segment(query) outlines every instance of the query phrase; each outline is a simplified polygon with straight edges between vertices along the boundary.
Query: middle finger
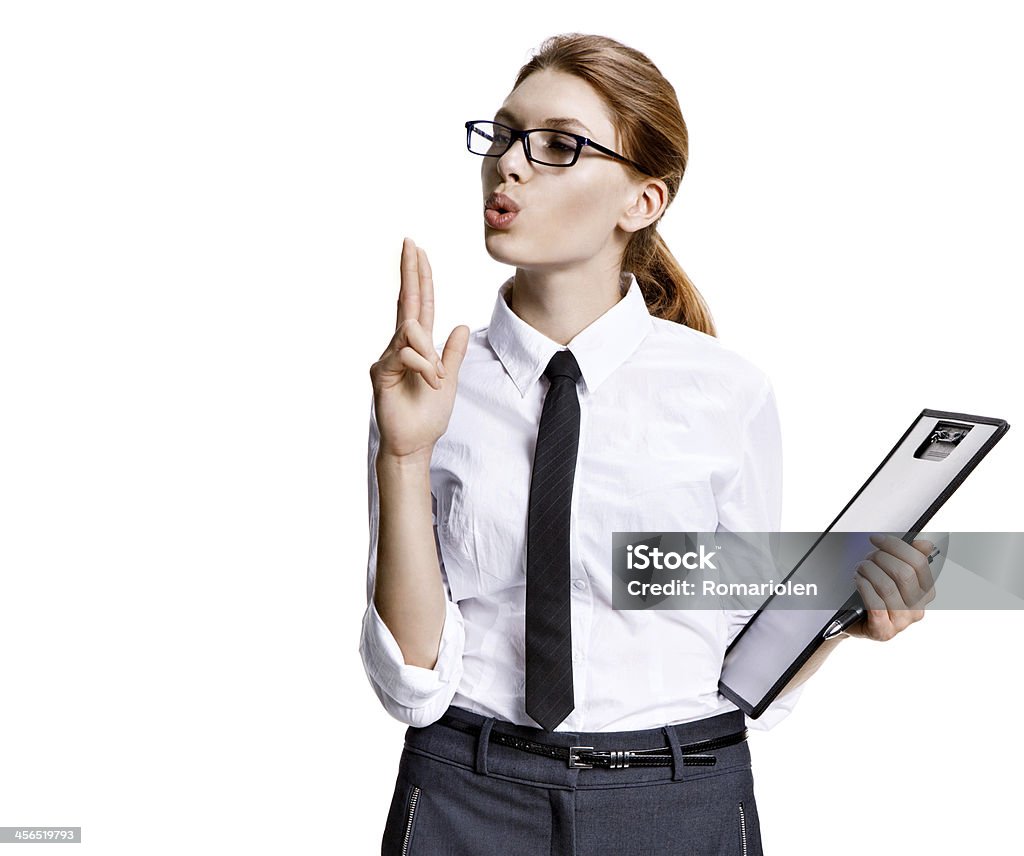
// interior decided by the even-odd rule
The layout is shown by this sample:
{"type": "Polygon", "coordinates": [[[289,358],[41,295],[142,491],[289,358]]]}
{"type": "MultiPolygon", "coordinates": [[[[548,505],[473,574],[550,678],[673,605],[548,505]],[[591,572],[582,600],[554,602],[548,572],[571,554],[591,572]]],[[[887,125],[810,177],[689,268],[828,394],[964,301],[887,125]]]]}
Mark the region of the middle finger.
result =
{"type": "MultiPolygon", "coordinates": [[[[916,577],[916,584],[922,593],[934,585],[931,568],[927,558],[927,553],[908,543],[901,538],[888,534],[876,534],[875,539],[880,540],[879,555],[890,555],[910,566],[913,570],[916,577]]],[[[931,550],[934,545],[929,541],[915,541],[914,544],[918,544],[931,550]]]]}
{"type": "Polygon", "coordinates": [[[883,602],[885,606],[877,605],[868,608],[887,609],[893,618],[900,610],[905,610],[909,608],[908,603],[904,600],[897,582],[877,564],[877,559],[863,561],[858,565],[855,580],[859,577],[863,579],[877,598],[883,602]]]}
{"type": "Polygon", "coordinates": [[[920,587],[917,574],[913,566],[887,552],[882,551],[872,558],[896,584],[905,603],[909,606],[917,603],[925,595],[920,587]]]}
{"type": "Polygon", "coordinates": [[[419,320],[421,325],[426,331],[429,337],[433,338],[434,304],[434,290],[432,278],[432,271],[425,251],[421,248],[417,248],[417,260],[420,288],[420,311],[419,320]]]}

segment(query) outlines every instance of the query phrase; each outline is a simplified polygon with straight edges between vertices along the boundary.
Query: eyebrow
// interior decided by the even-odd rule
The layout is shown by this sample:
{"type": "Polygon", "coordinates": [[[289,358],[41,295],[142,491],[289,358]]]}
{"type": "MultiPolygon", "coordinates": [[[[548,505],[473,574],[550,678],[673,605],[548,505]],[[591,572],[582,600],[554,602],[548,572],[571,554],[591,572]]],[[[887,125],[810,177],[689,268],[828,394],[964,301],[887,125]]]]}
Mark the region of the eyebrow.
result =
{"type": "MultiPolygon", "coordinates": [[[[543,127],[548,127],[558,129],[564,129],[574,127],[581,129],[588,135],[592,133],[579,119],[568,117],[554,117],[543,120],[543,127]]],[[[501,108],[494,115],[494,120],[504,119],[518,124],[516,117],[508,110],[501,108]]]]}

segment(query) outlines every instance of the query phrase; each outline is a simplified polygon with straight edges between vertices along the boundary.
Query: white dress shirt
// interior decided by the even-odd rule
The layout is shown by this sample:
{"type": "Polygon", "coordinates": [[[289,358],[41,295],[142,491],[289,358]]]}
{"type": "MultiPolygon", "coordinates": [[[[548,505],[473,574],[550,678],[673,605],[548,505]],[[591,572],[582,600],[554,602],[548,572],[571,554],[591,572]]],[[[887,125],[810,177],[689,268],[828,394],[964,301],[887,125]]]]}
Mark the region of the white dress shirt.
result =
{"type": "MultiPolygon", "coordinates": [[[[525,711],[525,613],[528,504],[533,455],[548,380],[542,374],[554,352],[568,346],[579,364],[580,437],[571,508],[571,629],[575,708],[555,730],[574,732],[637,730],[699,719],[738,708],[717,690],[726,648],[755,610],[617,610],[612,608],[611,541],[613,531],[714,531],[719,524],[733,532],[778,531],[781,524],[782,448],[774,391],[765,373],[716,338],[650,314],[633,274],[621,275],[623,298],[563,346],[513,314],[505,299],[514,277],[500,285],[489,325],[471,332],[449,425],[433,450],[430,469],[435,541],[449,603],[434,669],[409,665],[373,603],[379,512],[375,462],[380,437],[371,401],[368,453],[369,545],[367,601],[358,648],[371,685],[386,711],[403,723],[422,728],[440,718],[450,704],[516,724],[540,727],[525,711]]],[[[758,719],[745,718],[751,729],[769,730],[789,713],[804,688],[780,695],[758,719]]]]}

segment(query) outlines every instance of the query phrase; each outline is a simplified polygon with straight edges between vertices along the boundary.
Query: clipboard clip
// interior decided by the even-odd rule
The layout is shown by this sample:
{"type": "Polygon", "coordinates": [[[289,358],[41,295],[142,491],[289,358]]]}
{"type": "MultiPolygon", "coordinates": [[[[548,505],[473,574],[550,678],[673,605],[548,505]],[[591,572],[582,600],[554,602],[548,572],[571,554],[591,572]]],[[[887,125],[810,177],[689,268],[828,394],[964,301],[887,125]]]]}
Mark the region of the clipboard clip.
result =
{"type": "Polygon", "coordinates": [[[962,439],[967,433],[967,429],[940,428],[934,431],[930,438],[931,442],[942,442],[955,443],[962,439]]]}
{"type": "Polygon", "coordinates": [[[915,458],[934,461],[944,460],[968,434],[973,426],[965,425],[949,421],[939,421],[928,437],[919,447],[914,454],[915,458]]]}

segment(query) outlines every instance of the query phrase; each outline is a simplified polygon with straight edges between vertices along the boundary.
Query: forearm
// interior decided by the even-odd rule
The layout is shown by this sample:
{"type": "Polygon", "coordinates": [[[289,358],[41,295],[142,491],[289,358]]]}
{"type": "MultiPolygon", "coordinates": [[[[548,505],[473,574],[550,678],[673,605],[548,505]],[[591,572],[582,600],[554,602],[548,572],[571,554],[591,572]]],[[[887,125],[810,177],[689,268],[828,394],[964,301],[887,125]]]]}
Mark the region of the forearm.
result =
{"type": "Polygon", "coordinates": [[[804,683],[810,676],[814,674],[836,647],[845,639],[849,637],[845,634],[833,639],[824,641],[821,645],[795,675],[789,681],[779,695],[782,695],[804,683]]]}
{"type": "Polygon", "coordinates": [[[378,454],[375,465],[378,485],[380,510],[374,600],[376,610],[398,643],[407,664],[431,669],[435,666],[446,613],[446,595],[442,581],[433,532],[430,481],[429,458],[404,459],[378,454]]]}

